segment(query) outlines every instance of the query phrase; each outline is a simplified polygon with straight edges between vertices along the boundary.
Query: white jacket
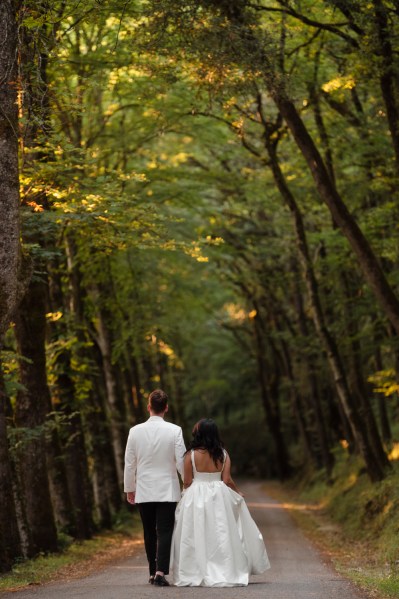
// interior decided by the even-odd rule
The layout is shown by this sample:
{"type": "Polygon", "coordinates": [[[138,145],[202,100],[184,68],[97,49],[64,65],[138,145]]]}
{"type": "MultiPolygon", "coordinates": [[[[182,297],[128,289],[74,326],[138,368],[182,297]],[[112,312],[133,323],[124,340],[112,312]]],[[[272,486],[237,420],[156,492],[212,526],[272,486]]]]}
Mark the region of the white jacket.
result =
{"type": "Polygon", "coordinates": [[[125,455],[124,488],[125,492],[136,492],[135,503],[152,502],[176,502],[180,501],[181,493],[177,472],[178,470],[183,478],[183,464],[185,447],[181,428],[174,424],[167,422],[160,416],[151,416],[146,422],[135,426],[130,429],[125,455]]]}

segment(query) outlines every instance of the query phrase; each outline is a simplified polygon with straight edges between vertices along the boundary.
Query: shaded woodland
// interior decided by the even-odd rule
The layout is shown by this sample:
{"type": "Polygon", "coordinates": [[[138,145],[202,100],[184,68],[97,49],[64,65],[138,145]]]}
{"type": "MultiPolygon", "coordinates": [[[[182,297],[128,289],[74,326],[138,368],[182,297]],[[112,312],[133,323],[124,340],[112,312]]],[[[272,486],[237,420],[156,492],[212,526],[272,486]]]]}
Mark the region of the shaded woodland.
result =
{"type": "Polygon", "coordinates": [[[158,386],[170,395],[170,418],[184,428],[187,441],[194,422],[205,415],[217,420],[237,473],[284,480],[313,469],[331,481],[337,456],[360,456],[362,467],[374,483],[388,476],[399,441],[399,234],[399,10],[397,2],[385,0],[159,0],[1,0],[0,11],[0,571],[7,571],[16,559],[58,550],[61,538],[88,539],[99,529],[110,528],[124,501],[122,490],[124,449],[129,428],[147,417],[146,396],[158,386]]]}

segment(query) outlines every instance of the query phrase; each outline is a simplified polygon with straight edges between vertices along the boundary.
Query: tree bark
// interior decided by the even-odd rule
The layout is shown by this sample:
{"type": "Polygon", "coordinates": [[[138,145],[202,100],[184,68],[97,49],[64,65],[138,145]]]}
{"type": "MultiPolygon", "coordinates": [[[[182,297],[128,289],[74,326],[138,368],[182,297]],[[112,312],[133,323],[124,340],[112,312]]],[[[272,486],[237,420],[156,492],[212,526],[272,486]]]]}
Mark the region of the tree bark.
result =
{"type": "Polygon", "coordinates": [[[22,551],[17,521],[16,511],[12,489],[12,474],[7,435],[6,419],[7,409],[6,411],[7,401],[4,383],[2,367],[0,362],[0,572],[5,572],[11,569],[12,565],[14,559],[22,555],[22,551]]]}
{"type": "Polygon", "coordinates": [[[0,51],[0,345],[8,327],[15,307],[17,303],[18,285],[19,250],[20,225],[19,218],[19,203],[18,136],[17,75],[17,36],[16,3],[12,0],[3,0],[0,4],[0,37],[2,41],[0,51]]]}
{"type": "Polygon", "coordinates": [[[20,476],[19,467],[15,445],[16,435],[13,410],[9,397],[6,395],[6,411],[9,422],[8,427],[12,429],[10,447],[10,462],[13,494],[19,534],[21,549],[21,555],[25,558],[29,558],[34,557],[35,553],[33,548],[31,534],[27,518],[25,506],[25,499],[21,491],[23,487],[20,476]]]}
{"type": "Polygon", "coordinates": [[[32,535],[32,540],[35,552],[46,551],[55,551],[57,547],[57,534],[50,494],[46,460],[46,449],[44,429],[49,403],[46,375],[45,338],[45,295],[42,281],[35,278],[30,283],[29,290],[19,306],[15,321],[15,331],[20,359],[20,380],[25,389],[18,391],[15,412],[16,425],[29,430],[28,437],[26,431],[22,451],[19,455],[21,478],[23,482],[27,516],[32,535]]]}
{"type": "Polygon", "coordinates": [[[106,317],[103,310],[99,309],[98,316],[97,341],[101,352],[102,358],[104,376],[106,387],[110,421],[111,438],[114,451],[115,461],[119,484],[122,489],[123,485],[123,469],[125,448],[127,436],[127,426],[126,419],[123,407],[123,400],[119,396],[112,361],[112,347],[110,333],[107,326],[106,317]]]}
{"type": "MultiPolygon", "coordinates": [[[[17,303],[18,288],[19,248],[20,229],[19,212],[18,123],[17,88],[17,51],[18,29],[15,0],[3,0],[0,4],[0,37],[2,41],[0,51],[0,351],[2,350],[4,338],[17,303]]],[[[20,556],[22,552],[18,529],[15,505],[13,500],[11,465],[8,444],[6,414],[6,398],[1,361],[0,362],[0,572],[10,570],[14,558],[20,556]]]]}
{"type": "Polygon", "coordinates": [[[397,64],[395,65],[394,51],[392,45],[388,22],[388,11],[381,0],[373,0],[377,36],[379,48],[377,54],[382,57],[381,73],[380,78],[380,86],[387,113],[387,119],[395,155],[397,172],[399,172],[399,109],[397,97],[399,92],[397,81],[397,64]]]}

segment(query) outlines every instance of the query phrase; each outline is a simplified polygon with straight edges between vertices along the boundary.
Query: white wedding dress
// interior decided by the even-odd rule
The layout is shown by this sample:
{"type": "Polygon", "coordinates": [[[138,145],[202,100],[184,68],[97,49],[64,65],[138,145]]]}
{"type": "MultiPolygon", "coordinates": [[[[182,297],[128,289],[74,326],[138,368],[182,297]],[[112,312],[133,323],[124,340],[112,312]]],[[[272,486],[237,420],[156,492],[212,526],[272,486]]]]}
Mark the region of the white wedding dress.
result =
{"type": "Polygon", "coordinates": [[[221,481],[222,472],[197,472],[193,452],[191,458],[193,469],[193,482],[183,493],[182,498],[176,509],[175,526],[172,541],[170,569],[173,573],[174,585],[182,586],[230,587],[248,585],[249,574],[259,574],[271,567],[268,558],[262,536],[251,516],[243,498],[221,481]]]}

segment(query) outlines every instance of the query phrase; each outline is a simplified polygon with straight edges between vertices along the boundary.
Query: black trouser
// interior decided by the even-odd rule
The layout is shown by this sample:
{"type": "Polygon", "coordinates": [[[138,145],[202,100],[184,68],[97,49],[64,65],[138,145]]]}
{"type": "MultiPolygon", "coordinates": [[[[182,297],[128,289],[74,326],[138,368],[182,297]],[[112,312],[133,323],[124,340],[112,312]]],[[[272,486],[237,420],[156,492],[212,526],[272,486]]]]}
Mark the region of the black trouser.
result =
{"type": "Polygon", "coordinates": [[[169,566],[171,546],[171,542],[174,525],[174,518],[176,506],[176,502],[147,502],[138,504],[139,509],[144,531],[144,538],[146,553],[149,564],[150,575],[154,575],[156,571],[160,571],[169,574],[169,566]]]}

